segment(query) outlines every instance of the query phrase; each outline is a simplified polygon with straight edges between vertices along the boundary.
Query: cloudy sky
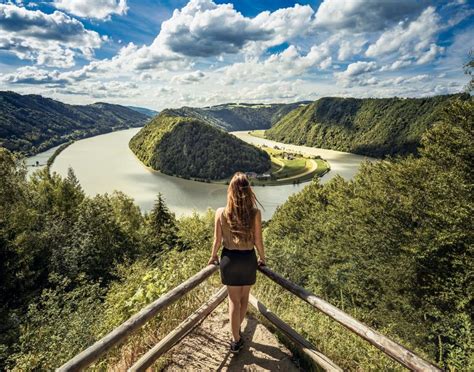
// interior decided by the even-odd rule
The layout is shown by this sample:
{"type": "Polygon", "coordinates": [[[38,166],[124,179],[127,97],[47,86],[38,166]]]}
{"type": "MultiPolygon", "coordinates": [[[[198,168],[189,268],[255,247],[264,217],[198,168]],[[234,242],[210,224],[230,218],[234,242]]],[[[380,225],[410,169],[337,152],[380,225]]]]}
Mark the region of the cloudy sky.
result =
{"type": "Polygon", "coordinates": [[[228,102],[290,102],[316,99],[323,96],[351,96],[355,97],[422,96],[460,92],[467,82],[462,67],[474,45],[474,7],[472,1],[452,0],[441,1],[413,0],[325,0],[321,1],[245,0],[239,1],[195,0],[92,0],[0,1],[0,90],[40,94],[70,103],[89,103],[100,101],[142,106],[159,110],[166,107],[205,106],[228,102]]]}

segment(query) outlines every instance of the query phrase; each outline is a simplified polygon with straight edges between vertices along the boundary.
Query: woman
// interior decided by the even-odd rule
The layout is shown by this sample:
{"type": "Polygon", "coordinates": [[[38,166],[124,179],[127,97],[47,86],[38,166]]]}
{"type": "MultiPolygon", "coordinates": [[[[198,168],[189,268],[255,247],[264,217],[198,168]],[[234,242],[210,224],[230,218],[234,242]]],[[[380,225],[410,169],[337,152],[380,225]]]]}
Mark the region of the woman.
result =
{"type": "Polygon", "coordinates": [[[240,327],[247,311],[248,301],[251,286],[256,282],[257,265],[265,265],[265,256],[262,238],[261,213],[257,206],[258,201],[250,186],[249,180],[244,173],[236,172],[230,181],[227,192],[227,204],[225,208],[217,208],[215,217],[214,240],[212,251],[208,264],[218,263],[217,252],[222,242],[223,246],[219,265],[222,284],[227,285],[229,304],[229,313],[232,336],[230,347],[231,353],[236,353],[243,347],[243,340],[241,336],[240,327]],[[257,261],[254,245],[257,249],[260,257],[257,261]]]}

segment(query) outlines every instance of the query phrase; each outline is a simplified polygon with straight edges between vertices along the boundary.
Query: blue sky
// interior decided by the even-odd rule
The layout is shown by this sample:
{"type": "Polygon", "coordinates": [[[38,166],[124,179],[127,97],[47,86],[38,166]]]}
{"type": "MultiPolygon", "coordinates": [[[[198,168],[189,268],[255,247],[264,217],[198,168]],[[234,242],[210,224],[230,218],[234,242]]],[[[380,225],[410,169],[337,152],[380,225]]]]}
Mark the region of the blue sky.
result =
{"type": "Polygon", "coordinates": [[[419,0],[378,0],[266,1],[158,0],[88,0],[12,1],[0,0],[0,90],[40,94],[70,103],[89,103],[100,101],[142,106],[160,110],[167,107],[192,106],[205,106],[228,102],[288,102],[317,99],[324,96],[385,97],[395,96],[410,97],[461,92],[467,81],[462,68],[474,46],[474,8],[472,2],[460,0],[435,1],[419,0]]]}

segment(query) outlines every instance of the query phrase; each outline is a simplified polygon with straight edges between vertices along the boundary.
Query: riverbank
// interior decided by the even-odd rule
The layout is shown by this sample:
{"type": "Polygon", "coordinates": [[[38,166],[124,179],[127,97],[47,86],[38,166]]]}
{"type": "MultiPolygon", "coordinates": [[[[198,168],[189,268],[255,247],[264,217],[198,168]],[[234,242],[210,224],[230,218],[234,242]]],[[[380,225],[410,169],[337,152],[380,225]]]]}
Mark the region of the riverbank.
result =
{"type": "Polygon", "coordinates": [[[74,140],[71,140],[61,145],[56,149],[52,155],[47,161],[46,166],[48,173],[49,173],[51,167],[54,162],[54,161],[58,155],[74,142],[74,140]]]}
{"type": "MultiPolygon", "coordinates": [[[[224,184],[197,182],[167,175],[146,167],[135,156],[128,146],[129,141],[140,129],[134,128],[100,135],[76,141],[61,152],[55,159],[50,170],[66,177],[71,167],[86,194],[93,197],[98,194],[111,193],[115,190],[119,190],[132,197],[144,213],[152,210],[157,194],[161,193],[170,209],[178,217],[191,215],[196,212],[205,214],[209,207],[214,210],[225,205],[227,186],[224,184]]],[[[365,158],[361,156],[329,150],[296,146],[290,149],[293,152],[301,152],[310,156],[320,156],[331,164],[331,171],[319,179],[319,183],[325,183],[333,177],[339,175],[347,179],[351,179],[365,158]]],[[[264,207],[262,219],[269,220],[278,206],[282,204],[292,195],[302,190],[307,183],[293,184],[290,182],[269,187],[255,187],[254,191],[264,207]]],[[[286,144],[259,139],[242,132],[230,132],[248,142],[267,146],[285,148],[286,144]]],[[[33,164],[38,158],[44,165],[53,152],[28,160],[33,164]]],[[[34,170],[34,166],[28,168],[34,170]]]]}
{"type": "MultiPolygon", "coordinates": [[[[316,177],[321,177],[330,171],[330,163],[316,155],[306,155],[298,151],[289,151],[276,146],[253,145],[264,151],[270,156],[271,168],[266,172],[259,174],[252,172],[247,172],[253,186],[276,186],[293,184],[294,185],[310,181],[316,177]]],[[[166,173],[160,170],[156,170],[144,164],[142,165],[150,171],[197,182],[217,184],[229,184],[231,177],[214,180],[187,176],[183,176],[176,174],[166,173]]],[[[137,160],[141,162],[139,158],[134,154],[137,160]]],[[[252,132],[264,132],[263,130],[252,132]]],[[[259,137],[264,138],[262,133],[259,137]]]]}

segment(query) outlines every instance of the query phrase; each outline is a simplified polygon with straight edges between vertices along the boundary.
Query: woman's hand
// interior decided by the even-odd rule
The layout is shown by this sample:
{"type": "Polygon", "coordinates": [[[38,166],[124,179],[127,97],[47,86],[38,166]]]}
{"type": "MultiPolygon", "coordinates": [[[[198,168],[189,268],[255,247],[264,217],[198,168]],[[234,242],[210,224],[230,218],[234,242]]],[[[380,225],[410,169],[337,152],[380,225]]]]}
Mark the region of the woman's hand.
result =
{"type": "Polygon", "coordinates": [[[218,256],[216,255],[212,255],[214,256],[211,256],[208,262],[208,265],[215,264],[217,262],[218,264],[219,260],[218,262],[218,256]]]}
{"type": "Polygon", "coordinates": [[[261,259],[260,257],[257,262],[258,262],[258,266],[266,266],[265,259],[266,258],[261,259]]]}

